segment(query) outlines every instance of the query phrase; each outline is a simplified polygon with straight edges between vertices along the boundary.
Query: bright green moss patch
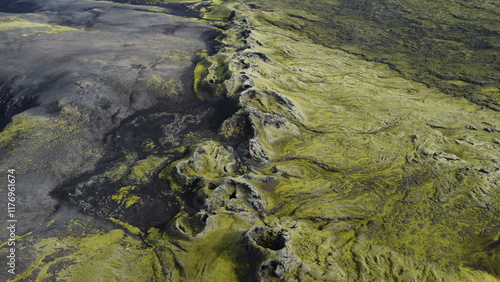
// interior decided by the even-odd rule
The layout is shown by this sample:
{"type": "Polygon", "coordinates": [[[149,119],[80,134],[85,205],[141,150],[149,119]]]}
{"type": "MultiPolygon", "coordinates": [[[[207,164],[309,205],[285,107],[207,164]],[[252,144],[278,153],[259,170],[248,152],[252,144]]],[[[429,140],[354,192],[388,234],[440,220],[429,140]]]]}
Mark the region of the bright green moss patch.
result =
{"type": "Polygon", "coordinates": [[[203,60],[197,64],[194,70],[194,89],[197,94],[200,89],[201,85],[200,85],[202,82],[204,77],[207,75],[208,71],[208,66],[210,66],[210,63],[207,61],[203,60]]]}
{"type": "MultiPolygon", "coordinates": [[[[24,153],[36,155],[48,148],[52,148],[58,144],[66,144],[70,142],[76,142],[75,140],[67,141],[73,138],[82,130],[75,124],[66,120],[43,115],[34,115],[24,112],[13,117],[11,122],[0,132],[0,147],[14,146],[9,153],[16,154],[17,150],[24,150],[24,153]],[[27,147],[23,145],[28,143],[31,145],[27,147]]],[[[29,162],[29,158],[23,155],[23,159],[19,159],[20,162],[29,162]]],[[[96,152],[89,149],[89,154],[95,154],[96,152]]]]}
{"type": "Polygon", "coordinates": [[[156,143],[152,140],[151,139],[147,139],[147,140],[143,142],[142,146],[147,150],[154,153],[158,153],[158,149],[159,149],[156,143]]]}
{"type": "Polygon", "coordinates": [[[40,121],[36,117],[27,115],[18,115],[12,118],[12,122],[8,124],[6,128],[0,133],[0,147],[3,147],[16,141],[25,138],[27,133],[32,131],[40,126],[40,121]]]}
{"type": "Polygon", "coordinates": [[[49,25],[40,23],[35,22],[31,22],[26,20],[14,17],[6,17],[0,19],[0,31],[17,29],[36,28],[45,28],[49,25]]]}
{"type": "Polygon", "coordinates": [[[470,85],[470,83],[460,80],[451,80],[453,81],[448,81],[451,83],[458,86],[465,86],[470,85]]]}
{"type": "Polygon", "coordinates": [[[120,188],[117,192],[117,193],[111,196],[111,199],[117,202],[117,203],[121,203],[124,198],[127,198],[128,195],[138,187],[136,186],[127,186],[120,188]]]}
{"type": "Polygon", "coordinates": [[[22,29],[25,33],[21,36],[27,36],[31,35],[35,33],[44,33],[51,34],[69,31],[76,31],[80,29],[63,26],[54,25],[50,24],[35,22],[15,17],[4,17],[0,19],[0,31],[6,31],[22,29]]]}
{"type": "Polygon", "coordinates": [[[45,29],[50,27],[50,25],[41,23],[33,22],[23,19],[15,17],[2,17],[4,18],[0,18],[0,31],[12,30],[17,29],[23,29],[34,28],[32,29],[38,28],[45,29]]]}
{"type": "Polygon", "coordinates": [[[485,94],[488,98],[489,99],[491,99],[491,101],[495,101],[497,104],[500,103],[500,86],[486,86],[481,88],[481,93],[485,94]]]}
{"type": "Polygon", "coordinates": [[[118,219],[112,218],[110,218],[108,219],[115,223],[121,226],[131,233],[134,234],[143,234],[141,230],[138,228],[129,224],[118,219]]]}
{"type": "Polygon", "coordinates": [[[129,167],[128,166],[123,164],[120,164],[116,166],[111,170],[105,172],[104,175],[108,176],[114,180],[116,181],[124,177],[128,171],[129,167]]]}
{"type": "Polygon", "coordinates": [[[144,183],[152,176],[156,169],[164,163],[166,159],[152,156],[145,159],[137,161],[130,167],[130,171],[129,178],[138,182],[139,183],[144,183]]]}
{"type": "Polygon", "coordinates": [[[225,214],[220,214],[215,216],[211,217],[211,227],[191,240],[178,239],[176,236],[165,234],[163,241],[157,245],[157,251],[159,259],[165,271],[176,273],[173,277],[173,281],[194,281],[198,280],[211,281],[240,281],[250,274],[256,266],[256,261],[251,257],[247,257],[246,251],[240,242],[242,239],[242,234],[241,230],[245,230],[251,226],[252,222],[225,214]],[[182,265],[181,271],[175,266],[177,265],[182,265]]]}

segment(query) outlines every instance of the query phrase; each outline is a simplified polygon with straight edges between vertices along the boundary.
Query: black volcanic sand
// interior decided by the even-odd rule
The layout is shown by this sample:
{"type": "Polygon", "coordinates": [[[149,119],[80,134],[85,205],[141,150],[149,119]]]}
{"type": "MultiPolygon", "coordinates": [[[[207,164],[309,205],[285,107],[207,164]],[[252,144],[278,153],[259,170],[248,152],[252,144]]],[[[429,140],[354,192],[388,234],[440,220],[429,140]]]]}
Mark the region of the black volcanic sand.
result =
{"type": "Polygon", "coordinates": [[[361,56],[365,59],[387,64],[407,79],[411,79],[439,89],[446,94],[464,97],[470,101],[498,111],[500,107],[500,74],[498,53],[500,46],[500,35],[499,6],[497,2],[484,0],[470,2],[439,0],[435,1],[389,0],[380,1],[360,0],[313,1],[282,0],[277,6],[274,2],[255,0],[243,2],[250,3],[260,10],[275,11],[285,16],[277,16],[268,19],[268,23],[283,28],[298,31],[317,43],[361,56]]]}
{"type": "MultiPolygon", "coordinates": [[[[200,134],[212,136],[220,123],[228,114],[228,105],[217,101],[199,101],[192,89],[192,71],[201,54],[212,52],[206,42],[217,34],[217,30],[197,20],[173,16],[170,9],[92,1],[3,1],[0,5],[0,51],[0,127],[3,131],[0,140],[0,166],[2,170],[15,169],[17,179],[16,202],[17,236],[33,232],[41,237],[65,234],[80,234],[67,231],[70,220],[90,220],[78,210],[88,211],[87,206],[105,204],[91,197],[81,204],[81,197],[76,196],[71,200],[78,205],[66,205],[69,201],[68,193],[75,192],[70,183],[78,183],[104,171],[122,160],[132,163],[151,154],[164,158],[181,156],[184,149],[200,134]],[[58,222],[48,227],[47,223],[56,218],[58,222]],[[172,137],[178,140],[160,140],[166,137],[172,137]],[[196,132],[190,137],[184,136],[192,131],[196,132]]],[[[153,213],[172,202],[169,195],[160,196],[152,185],[147,192],[150,210],[135,210],[128,220],[145,228],[169,221],[162,209],[157,216],[153,213]],[[144,214],[152,214],[147,221],[144,214]]],[[[24,272],[33,261],[30,249],[19,249],[16,273],[24,272]]],[[[99,226],[105,230],[116,226],[93,217],[89,229],[99,226]]],[[[104,212],[92,207],[88,213],[108,217],[112,213],[121,217],[120,211],[104,212]]],[[[101,180],[104,194],[122,183],[101,180]]],[[[6,210],[7,201],[1,200],[0,209],[6,210]]],[[[4,241],[9,234],[2,232],[0,238],[4,241]]],[[[1,271],[0,277],[8,278],[6,271],[1,271]]],[[[1,221],[0,226],[5,229],[7,222],[1,221]]],[[[0,192],[6,200],[6,189],[0,192]]],[[[116,209],[116,204],[106,209],[116,209]]]]}

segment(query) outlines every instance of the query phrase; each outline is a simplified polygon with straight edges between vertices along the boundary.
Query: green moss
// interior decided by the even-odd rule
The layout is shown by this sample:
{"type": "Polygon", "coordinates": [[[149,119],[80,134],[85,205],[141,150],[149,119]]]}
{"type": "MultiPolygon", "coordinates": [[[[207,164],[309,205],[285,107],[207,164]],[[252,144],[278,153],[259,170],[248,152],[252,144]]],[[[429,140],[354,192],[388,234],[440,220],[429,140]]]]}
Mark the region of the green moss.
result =
{"type": "Polygon", "coordinates": [[[72,237],[48,238],[40,240],[35,246],[36,252],[35,261],[27,271],[17,277],[14,281],[30,280],[39,281],[50,279],[65,281],[95,281],[101,279],[112,281],[138,281],[148,277],[162,277],[156,272],[157,261],[153,251],[144,248],[139,240],[125,235],[123,231],[118,229],[102,234],[94,234],[82,238],[72,237]]]}
{"type": "Polygon", "coordinates": [[[206,58],[207,56],[208,58],[208,53],[207,49],[202,49],[202,50],[197,52],[196,55],[198,57],[202,59],[206,58]]]}
{"type": "MultiPolygon", "coordinates": [[[[194,70],[194,88],[200,97],[226,94],[238,100],[242,109],[236,117],[225,123],[222,134],[232,138],[248,127],[254,148],[242,141],[239,150],[249,154],[237,159],[232,149],[214,141],[200,142],[187,157],[174,162],[159,173],[160,178],[170,181],[170,189],[189,192],[176,197],[183,209],[165,230],[148,229],[146,240],[155,250],[167,279],[182,281],[214,280],[221,281],[251,280],[263,261],[272,261],[283,265],[281,280],[324,281],[418,280],[423,281],[498,281],[500,261],[496,244],[500,232],[495,215],[499,213],[497,178],[499,169],[498,140],[493,138],[500,119],[498,112],[484,109],[463,99],[451,97],[435,89],[405,78],[430,78],[412,56],[420,52],[418,48],[400,46],[408,43],[407,38],[393,35],[370,24],[379,13],[392,23],[396,35],[400,34],[398,18],[391,14],[404,8],[422,15],[434,13],[417,2],[364,1],[359,8],[363,15],[353,18],[354,3],[346,1],[314,1],[298,2],[289,0],[277,3],[257,1],[258,6],[276,8],[264,12],[239,5],[206,8],[207,18],[222,19],[232,6],[245,16],[245,22],[237,16],[221,40],[224,46],[216,56],[206,57],[194,70]],[[251,228],[262,225],[287,235],[278,249],[268,241],[258,247],[249,246],[244,233],[251,228]],[[241,96],[240,83],[232,76],[242,72],[253,79],[255,95],[241,96]],[[381,63],[364,60],[347,52],[317,44],[297,31],[316,36],[315,41],[364,55],[368,59],[390,63],[398,72],[381,63]],[[242,191],[217,185],[232,182],[251,183],[256,190],[242,196],[242,191]],[[270,159],[256,168],[239,167],[239,163],[250,163],[259,150],[270,159]],[[191,191],[206,198],[204,203],[188,203],[191,191]],[[245,208],[242,202],[247,200],[253,203],[269,203],[261,207],[245,208]],[[366,38],[373,43],[351,42],[349,38],[366,38]],[[391,42],[391,46],[373,37],[379,37],[391,42]],[[267,59],[251,54],[266,54],[267,59]],[[309,12],[297,10],[298,4],[309,12]],[[340,16],[330,19],[332,11],[340,16]],[[342,33],[351,29],[360,33],[342,33]]],[[[421,60],[431,69],[450,76],[427,83],[451,90],[472,88],[491,67],[469,68],[456,61],[458,54],[442,54],[449,59],[449,66],[440,62],[438,51],[465,48],[466,43],[452,38],[431,38],[436,47],[421,60]]],[[[166,162],[163,158],[149,157],[124,168],[116,167],[117,175],[128,169],[131,180],[144,184],[166,162]]],[[[116,262],[115,256],[126,236],[120,231],[105,238],[97,237],[91,253],[103,252],[97,261],[107,258],[121,270],[124,262],[116,262]]],[[[62,240],[80,266],[67,268],[71,275],[89,269],[90,264],[82,261],[85,257],[73,241],[62,240]]],[[[123,187],[111,198],[129,208],[141,200],[129,186],[123,187]]],[[[147,251],[142,260],[133,253],[145,275],[155,275],[157,264],[147,251]]],[[[42,265],[39,260],[24,277],[46,279],[54,271],[42,265]]],[[[490,97],[499,91],[494,82],[487,82],[477,89],[490,97]]],[[[169,82],[165,77],[153,76],[149,86],[161,90],[169,82]]],[[[10,136],[21,136],[31,131],[31,127],[11,125],[10,136]]],[[[417,19],[426,28],[436,28],[443,23],[429,19],[417,19]]],[[[116,219],[109,219],[133,233],[142,234],[137,228],[116,219]]],[[[55,250],[48,248],[39,252],[43,257],[55,250]]],[[[106,275],[113,275],[107,264],[102,267],[106,275]]],[[[445,13],[444,17],[450,24],[457,20],[445,13]]],[[[454,1],[448,9],[459,9],[454,1]]],[[[122,276],[105,277],[112,280],[122,276]]],[[[480,17],[490,17],[481,12],[480,17]]]]}
{"type": "Polygon", "coordinates": [[[231,76],[230,59],[229,55],[223,52],[207,57],[197,64],[194,71],[194,89],[200,99],[204,99],[206,95],[213,96],[222,96],[227,95],[223,82],[231,76]]]}
{"type": "Polygon", "coordinates": [[[37,119],[36,117],[27,115],[17,115],[13,117],[12,122],[7,125],[5,129],[0,132],[0,147],[3,147],[13,143],[15,141],[25,138],[28,133],[40,127],[40,123],[44,121],[42,121],[37,119]]]}
{"type": "Polygon", "coordinates": [[[149,139],[145,141],[144,141],[142,145],[143,147],[149,151],[156,152],[157,152],[158,147],[157,146],[153,140],[149,139]]]}
{"type": "MultiPolygon", "coordinates": [[[[407,80],[383,64],[363,60],[344,51],[325,48],[288,29],[300,29],[304,23],[301,17],[282,16],[279,12],[254,12],[241,8],[249,24],[255,26],[250,39],[251,51],[265,54],[272,60],[266,61],[244,57],[232,56],[260,67],[244,71],[253,79],[258,95],[238,97],[242,107],[248,106],[260,111],[248,111],[249,118],[235,118],[224,124],[229,132],[237,122],[247,122],[270,159],[269,167],[259,169],[261,174],[272,176],[279,181],[276,185],[259,184],[270,206],[267,212],[276,216],[278,221],[301,219],[305,222],[314,222],[318,226],[303,226],[290,231],[294,238],[288,250],[302,260],[303,266],[290,272],[288,278],[299,277],[303,280],[367,280],[388,277],[404,280],[418,278],[424,280],[432,278],[422,268],[433,269],[435,279],[449,276],[458,279],[494,279],[496,256],[489,250],[490,259],[486,260],[483,251],[494,239],[481,239],[481,230],[498,231],[491,216],[497,209],[481,216],[481,211],[496,206],[495,177],[485,173],[498,170],[498,156],[488,131],[469,131],[483,120],[497,127],[498,113],[483,109],[463,99],[453,98],[427,86],[407,80]],[[471,270],[479,266],[488,270],[489,274],[471,270]],[[270,90],[280,94],[282,99],[270,95],[270,90]],[[275,25],[262,24],[262,18],[275,25]],[[335,265],[334,261],[342,261],[344,265],[335,265]],[[402,270],[394,272],[390,265],[402,270]]],[[[220,79],[243,70],[236,65],[225,61],[229,54],[221,54],[206,60],[224,67],[209,65],[206,78],[220,79]]],[[[239,46],[237,25],[222,42],[229,46],[239,46]]],[[[191,159],[190,165],[179,170],[186,176],[204,175],[195,166],[196,161],[191,159]]],[[[470,87],[460,79],[448,79],[447,83],[457,87],[470,87]]],[[[305,18],[317,21],[317,17],[306,13],[305,18]]],[[[225,49],[231,55],[232,49],[225,49]]]]}
{"type": "Polygon", "coordinates": [[[115,181],[117,181],[125,176],[129,169],[128,165],[120,164],[111,169],[111,170],[105,172],[104,175],[108,176],[115,181]]]}
{"type": "Polygon", "coordinates": [[[198,96],[198,91],[202,89],[203,89],[203,85],[201,84],[208,73],[208,68],[210,65],[209,61],[203,60],[197,64],[194,70],[194,89],[198,96]]]}
{"type": "Polygon", "coordinates": [[[438,1],[431,4],[427,1],[401,1],[387,0],[375,2],[367,1],[356,2],[345,0],[324,2],[317,0],[299,3],[295,0],[285,0],[278,3],[265,1],[251,1],[263,9],[274,10],[274,13],[263,13],[259,15],[266,20],[268,24],[274,25],[286,30],[298,30],[302,34],[307,34],[313,41],[335,48],[339,48],[362,56],[367,59],[390,64],[392,68],[397,69],[403,76],[439,88],[446,93],[464,97],[476,103],[485,104],[497,109],[499,104],[498,95],[492,100],[490,95],[482,95],[478,90],[479,86],[491,83],[498,87],[500,72],[491,67],[499,63],[494,50],[500,45],[494,35],[500,30],[492,16],[496,10],[487,0],[475,5],[465,5],[459,1],[438,1]],[[466,87],[461,83],[458,87],[450,86],[450,80],[457,81],[461,80],[471,84],[466,87]]]}
{"type": "Polygon", "coordinates": [[[141,201],[141,198],[138,196],[134,196],[136,195],[128,197],[126,202],[125,204],[125,208],[128,208],[133,205],[141,201]]]}
{"type": "Polygon", "coordinates": [[[173,78],[165,76],[156,75],[152,75],[147,83],[147,87],[148,87],[157,93],[169,97],[178,97],[184,90],[181,82],[173,78]]]}
{"type": "Polygon", "coordinates": [[[79,29],[68,27],[36,22],[30,21],[25,19],[14,17],[4,17],[0,19],[0,31],[7,31],[21,29],[25,32],[25,31],[29,31],[29,33],[22,34],[22,36],[27,36],[31,35],[35,33],[44,33],[51,34],[69,31],[76,31],[79,29]]]}
{"type": "Polygon", "coordinates": [[[50,25],[41,23],[33,22],[19,18],[15,17],[3,17],[5,18],[0,18],[0,31],[12,30],[16,29],[39,28],[45,29],[50,27],[50,25]]]}
{"type": "Polygon", "coordinates": [[[471,84],[461,80],[451,80],[453,81],[448,81],[448,82],[458,86],[466,86],[471,84]]]}
{"type": "Polygon", "coordinates": [[[163,59],[166,59],[174,61],[187,62],[188,62],[191,60],[192,56],[192,54],[178,50],[170,50],[161,55],[162,60],[163,59]]]}
{"type": "Polygon", "coordinates": [[[131,224],[124,222],[118,219],[112,218],[110,218],[108,219],[115,223],[121,226],[131,233],[134,234],[138,234],[143,235],[143,233],[140,229],[136,227],[131,225],[131,224]]]}
{"type": "Polygon", "coordinates": [[[139,183],[143,183],[147,181],[154,174],[155,170],[159,168],[166,160],[166,158],[162,158],[152,156],[145,159],[137,161],[130,168],[129,179],[134,180],[139,183]]]}
{"type": "Polygon", "coordinates": [[[231,13],[231,10],[227,7],[223,5],[218,5],[216,6],[210,6],[206,8],[202,8],[200,12],[201,12],[201,16],[203,19],[210,20],[214,20],[221,21],[226,19],[230,17],[231,13]]]}
{"type": "Polygon", "coordinates": [[[193,152],[188,160],[182,160],[174,164],[178,173],[188,178],[204,177],[205,178],[220,178],[226,176],[231,175],[236,165],[236,161],[232,153],[231,153],[218,143],[212,141],[208,141],[200,144],[193,152]]]}
{"type": "Polygon", "coordinates": [[[150,245],[155,246],[162,238],[162,233],[159,228],[153,228],[155,227],[148,229],[146,236],[146,242],[150,245]]]}
{"type": "Polygon", "coordinates": [[[137,188],[137,186],[126,186],[119,189],[116,194],[112,195],[111,198],[112,200],[116,201],[116,203],[120,204],[124,198],[127,198],[129,194],[137,188]]]}
{"type": "MultiPolygon", "coordinates": [[[[33,164],[31,157],[38,155],[50,148],[60,145],[65,145],[78,142],[77,134],[83,130],[73,122],[63,119],[50,116],[40,115],[32,115],[26,112],[23,112],[13,117],[11,122],[0,133],[0,147],[12,147],[8,154],[16,156],[20,165],[29,163],[33,164]],[[24,145],[29,144],[29,146],[24,145]]],[[[89,157],[97,155],[98,150],[89,150],[89,157]]]]}
{"type": "Polygon", "coordinates": [[[199,280],[210,281],[242,281],[256,266],[256,261],[249,257],[245,257],[246,253],[244,247],[240,242],[242,238],[242,232],[239,230],[244,230],[250,227],[252,223],[226,214],[221,214],[211,217],[213,227],[206,230],[191,240],[179,240],[175,236],[165,235],[162,242],[157,249],[159,259],[163,266],[164,271],[179,273],[175,280],[182,281],[195,281],[199,280]],[[182,271],[178,270],[178,265],[182,266],[182,271]]]}

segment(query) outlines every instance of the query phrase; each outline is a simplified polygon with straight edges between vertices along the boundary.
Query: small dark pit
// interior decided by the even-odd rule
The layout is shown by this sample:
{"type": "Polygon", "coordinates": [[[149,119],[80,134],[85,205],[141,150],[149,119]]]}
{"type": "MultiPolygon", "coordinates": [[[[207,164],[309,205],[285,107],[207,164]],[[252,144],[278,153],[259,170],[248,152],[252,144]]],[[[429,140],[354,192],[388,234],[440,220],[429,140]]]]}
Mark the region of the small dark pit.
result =
{"type": "Polygon", "coordinates": [[[255,242],[258,245],[264,248],[275,250],[279,250],[284,248],[287,240],[282,231],[275,230],[264,227],[257,227],[251,232],[250,236],[255,242]]]}

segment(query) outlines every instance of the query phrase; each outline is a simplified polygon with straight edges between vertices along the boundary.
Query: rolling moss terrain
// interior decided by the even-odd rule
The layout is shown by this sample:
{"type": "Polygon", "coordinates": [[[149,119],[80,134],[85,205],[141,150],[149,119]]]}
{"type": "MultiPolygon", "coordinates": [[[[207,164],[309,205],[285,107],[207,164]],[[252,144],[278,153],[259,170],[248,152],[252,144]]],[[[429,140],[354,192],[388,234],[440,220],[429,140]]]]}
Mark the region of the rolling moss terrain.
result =
{"type": "MultiPolygon", "coordinates": [[[[239,146],[239,169],[221,169],[229,162],[216,159],[213,149],[195,149],[206,154],[203,158],[194,152],[188,163],[197,165],[198,192],[204,200],[196,214],[207,226],[200,232],[195,229],[201,224],[188,215],[178,218],[174,226],[187,240],[166,233],[162,242],[182,242],[182,249],[170,248],[170,252],[183,252],[183,256],[173,257],[168,265],[178,264],[191,266],[183,269],[186,280],[202,280],[222,272],[239,274],[238,279],[287,280],[394,280],[497,281],[499,273],[498,175],[499,171],[498,112],[463,99],[444,94],[440,89],[410,80],[386,64],[368,61],[343,50],[328,48],[305,37],[298,26],[304,18],[319,21],[318,17],[301,11],[297,21],[287,13],[262,10],[258,6],[234,4],[235,15],[221,38],[224,48],[198,65],[195,71],[196,89],[238,101],[240,110],[222,124],[218,132],[230,140],[242,135],[249,139],[239,146]],[[239,259],[228,258],[213,238],[215,230],[241,237],[238,242],[246,246],[239,259]],[[237,235],[232,221],[243,216],[255,226],[237,235]],[[217,260],[190,249],[201,244],[220,253],[217,260]],[[253,267],[255,278],[241,272],[240,267],[253,267]],[[262,263],[250,266],[244,258],[252,257],[262,263]]],[[[193,170],[177,165],[175,171],[186,186],[193,180],[193,170]]]]}
{"type": "Polygon", "coordinates": [[[306,35],[316,43],[340,49],[361,56],[366,59],[385,63],[405,77],[439,89],[445,93],[464,97],[473,102],[498,110],[500,101],[499,86],[499,67],[498,50],[500,46],[499,10],[498,3],[491,1],[394,1],[390,0],[378,1],[345,1],[341,0],[331,1],[300,1],[287,0],[281,1],[278,8],[274,2],[264,1],[249,1],[257,4],[259,8],[273,12],[276,16],[265,20],[271,24],[289,30],[295,30],[306,35]]]}
{"type": "MultiPolygon", "coordinates": [[[[146,134],[131,141],[124,137],[128,132],[116,132],[116,141],[123,154],[99,174],[77,180],[67,198],[89,214],[114,222],[115,228],[100,232],[94,228],[79,227],[83,232],[38,239],[32,234],[34,262],[17,280],[95,281],[97,277],[107,281],[463,281],[500,281],[500,211],[498,179],[500,175],[500,114],[498,110],[498,40],[494,14],[500,9],[492,2],[451,2],[437,7],[421,2],[316,1],[264,3],[253,1],[246,3],[193,4],[203,18],[222,28],[218,41],[219,49],[212,55],[202,54],[193,72],[193,87],[200,101],[221,101],[228,112],[213,131],[204,122],[211,114],[198,109],[188,114],[159,113],[154,117],[167,116],[169,123],[159,126],[165,134],[159,136],[146,134]],[[467,32],[479,34],[469,43],[467,32]]],[[[11,142],[15,135],[25,134],[32,125],[19,117],[5,130],[0,142],[11,142]]],[[[152,77],[149,86],[168,95],[182,95],[182,89],[158,77],[152,77]]],[[[138,132],[139,117],[127,122],[138,132]]],[[[154,131],[155,119],[149,126],[144,129],[154,131]]],[[[75,220],[68,228],[82,224],[75,220]]]]}

